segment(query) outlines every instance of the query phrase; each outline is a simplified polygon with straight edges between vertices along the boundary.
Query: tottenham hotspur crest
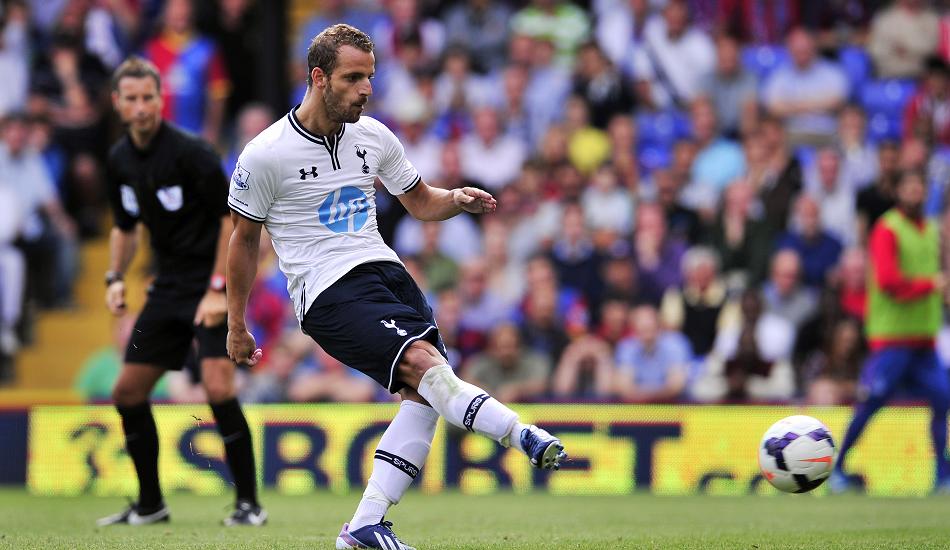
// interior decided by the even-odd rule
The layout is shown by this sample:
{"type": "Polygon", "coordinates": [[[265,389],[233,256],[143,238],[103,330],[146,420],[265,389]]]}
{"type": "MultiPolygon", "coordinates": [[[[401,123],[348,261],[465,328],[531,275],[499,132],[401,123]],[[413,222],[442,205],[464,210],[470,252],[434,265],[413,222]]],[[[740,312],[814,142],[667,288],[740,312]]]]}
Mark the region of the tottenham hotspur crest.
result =
{"type": "Polygon", "coordinates": [[[356,154],[362,161],[362,174],[369,174],[369,167],[366,161],[367,150],[363,149],[361,150],[359,145],[355,145],[356,150],[356,154]]]}
{"type": "Polygon", "coordinates": [[[400,328],[396,325],[394,320],[390,319],[388,322],[385,320],[381,320],[380,323],[386,328],[391,329],[395,329],[399,336],[405,336],[409,333],[405,330],[400,328]]]}

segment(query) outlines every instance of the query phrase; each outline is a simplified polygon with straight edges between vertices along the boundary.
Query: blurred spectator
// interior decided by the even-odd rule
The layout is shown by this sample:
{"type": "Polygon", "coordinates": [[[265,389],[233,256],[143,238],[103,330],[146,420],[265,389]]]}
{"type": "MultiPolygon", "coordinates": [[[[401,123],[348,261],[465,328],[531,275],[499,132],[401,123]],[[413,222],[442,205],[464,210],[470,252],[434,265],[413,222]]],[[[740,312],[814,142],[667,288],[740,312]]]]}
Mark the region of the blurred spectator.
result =
{"type": "Polygon", "coordinates": [[[0,180],[0,385],[12,379],[12,365],[9,364],[20,343],[16,333],[19,326],[24,296],[26,268],[22,253],[15,245],[15,241],[22,227],[23,219],[19,204],[18,196],[13,187],[0,180]]]}
{"type": "Polygon", "coordinates": [[[79,238],[83,240],[94,238],[102,234],[102,223],[106,213],[105,202],[104,178],[101,165],[94,156],[88,153],[80,153],[74,157],[68,171],[63,178],[63,187],[61,193],[65,209],[70,218],[75,221],[79,238]]]}
{"type": "Polygon", "coordinates": [[[795,207],[794,222],[790,230],[780,235],[776,243],[776,250],[791,250],[795,252],[802,264],[802,278],[805,285],[815,288],[823,287],[826,283],[829,271],[836,265],[843,249],[840,241],[822,229],[819,203],[810,195],[802,195],[796,200],[795,207]]]}
{"type": "Polygon", "coordinates": [[[838,296],[838,306],[842,313],[860,321],[864,320],[867,307],[867,280],[868,268],[866,251],[862,248],[852,248],[845,251],[841,258],[836,275],[836,292],[838,296]]]}
{"type": "Polygon", "coordinates": [[[227,98],[225,125],[237,117],[243,108],[252,102],[261,100],[258,83],[260,79],[259,75],[258,48],[261,38],[259,30],[260,17],[254,0],[217,0],[216,16],[210,26],[209,34],[214,37],[224,63],[225,74],[235,85],[230,88],[227,98]]]}
{"type": "Polygon", "coordinates": [[[484,339],[493,326],[511,319],[512,313],[511,309],[500,296],[496,294],[487,287],[487,272],[485,262],[480,259],[473,259],[461,265],[458,289],[462,304],[460,323],[460,330],[472,332],[475,339],[473,346],[478,347],[484,343],[484,339]]]}
{"type": "Polygon", "coordinates": [[[584,98],[575,95],[568,98],[565,104],[563,125],[568,134],[568,158],[573,167],[584,175],[588,175],[607,161],[610,156],[610,141],[606,132],[591,125],[590,118],[590,109],[584,98]]]}
{"type": "Polygon", "coordinates": [[[419,94],[411,94],[404,97],[397,111],[392,113],[397,125],[397,131],[406,153],[406,157],[417,170],[419,174],[425,182],[432,184],[440,180],[442,174],[441,170],[442,142],[429,131],[429,115],[427,106],[424,99],[419,94]]]}
{"type": "Polygon", "coordinates": [[[442,253],[440,248],[441,226],[438,222],[422,222],[422,247],[417,256],[426,277],[433,291],[438,292],[454,285],[458,278],[458,266],[456,262],[442,253]]]}
{"type": "Polygon", "coordinates": [[[946,61],[935,56],[927,58],[926,69],[922,84],[916,93],[905,106],[903,117],[903,134],[904,138],[917,137],[931,144],[946,146],[950,145],[950,66],[946,61]]]}
{"type": "Polygon", "coordinates": [[[473,111],[474,132],[460,140],[459,151],[464,176],[490,191],[495,191],[512,182],[518,175],[526,156],[525,146],[515,138],[502,133],[499,113],[490,107],[479,107],[473,111]]]}
{"type": "Polygon", "coordinates": [[[441,70],[435,81],[434,94],[434,107],[437,113],[450,113],[455,116],[462,116],[477,106],[490,105],[490,99],[496,87],[489,82],[483,77],[473,72],[472,59],[468,51],[463,46],[453,46],[442,55],[441,70]]]}
{"type": "Polygon", "coordinates": [[[615,237],[619,235],[628,235],[632,229],[635,203],[634,198],[628,190],[621,186],[616,173],[611,165],[605,164],[593,174],[589,185],[583,192],[581,199],[581,205],[587,226],[595,232],[605,232],[615,237]]]}
{"type": "Polygon", "coordinates": [[[818,299],[814,289],[806,287],[801,284],[801,259],[796,251],[789,249],[778,250],[772,259],[769,280],[763,285],[762,296],[766,312],[776,315],[790,323],[796,331],[800,329],[804,323],[810,319],[818,307],[818,299]]]}
{"type": "Polygon", "coordinates": [[[764,401],[791,398],[795,388],[793,371],[789,363],[795,336],[793,327],[781,317],[763,311],[763,304],[758,291],[751,289],[743,293],[740,303],[742,320],[739,326],[724,329],[718,334],[714,348],[716,359],[709,363],[707,374],[697,382],[694,392],[701,399],[751,400],[764,401]]]}
{"type": "Polygon", "coordinates": [[[785,120],[791,143],[798,145],[805,144],[820,145],[829,143],[836,129],[834,111],[841,106],[848,96],[848,81],[838,65],[818,58],[813,36],[803,28],[797,28],[788,33],[787,44],[792,63],[778,67],[766,80],[762,94],[762,102],[771,115],[785,120]]]}
{"type": "MultiPolygon", "coordinates": [[[[112,392],[122,366],[123,356],[127,347],[130,334],[135,324],[136,316],[132,315],[126,315],[114,319],[112,330],[112,343],[99,349],[84,360],[74,381],[73,387],[86,403],[112,403],[112,392]]],[[[163,376],[158,381],[151,394],[151,399],[160,401],[169,399],[169,376],[163,376]]]]}
{"type": "Polygon", "coordinates": [[[808,184],[808,192],[813,196],[820,206],[821,227],[845,246],[853,245],[857,240],[857,221],[855,207],[855,188],[846,171],[842,168],[840,154],[831,147],[822,149],[818,152],[812,177],[808,184]]]}
{"type": "Polygon", "coordinates": [[[740,45],[734,37],[724,33],[716,40],[716,66],[714,71],[707,77],[702,86],[703,92],[713,104],[718,120],[720,133],[731,139],[736,139],[756,127],[758,114],[757,95],[757,83],[755,77],[744,69],[740,61],[740,45]]]}
{"type": "Polygon", "coordinates": [[[298,66],[302,64],[305,71],[307,64],[306,60],[309,47],[314,37],[328,27],[337,23],[344,23],[349,24],[369,34],[374,33],[376,24],[382,19],[382,14],[369,9],[370,4],[356,0],[321,0],[318,10],[306,21],[300,27],[291,56],[298,66]]]}
{"type": "Polygon", "coordinates": [[[726,286],[719,276],[719,261],[714,251],[705,247],[693,247],[683,255],[682,268],[684,283],[682,288],[671,288],[664,294],[660,310],[663,326],[667,329],[682,333],[688,340],[694,355],[698,357],[704,357],[712,350],[718,330],[730,323],[730,318],[738,314],[728,298],[726,286]]]}
{"type": "Polygon", "coordinates": [[[877,13],[873,18],[868,46],[868,50],[874,62],[877,74],[881,78],[915,78],[922,73],[925,58],[936,52],[939,38],[939,20],[937,14],[922,0],[895,0],[891,6],[877,13]]]}
{"type": "Polygon", "coordinates": [[[669,331],[662,331],[656,309],[651,306],[641,306],[634,309],[631,315],[634,337],[622,341],[618,344],[616,355],[617,370],[615,378],[614,392],[621,400],[629,402],[661,402],[674,401],[681,397],[685,388],[691,355],[688,342],[680,333],[669,331]]]}
{"type": "Polygon", "coordinates": [[[615,381],[613,354],[609,345],[598,338],[591,336],[582,336],[574,341],[566,348],[561,356],[554,373],[551,386],[554,397],[570,399],[606,399],[613,395],[613,385],[615,381]]]}
{"type": "Polygon", "coordinates": [[[790,152],[785,128],[777,118],[767,117],[761,121],[761,135],[751,135],[746,142],[760,139],[764,142],[767,167],[759,181],[752,181],[763,207],[765,221],[775,232],[784,230],[789,219],[794,198],[803,187],[802,167],[798,159],[790,152]]]}
{"type": "Polygon", "coordinates": [[[637,130],[633,118],[626,115],[615,115],[608,124],[608,135],[611,147],[611,166],[620,180],[620,185],[632,192],[637,192],[639,184],[639,175],[638,162],[636,157],[637,141],[637,130]]]}
{"type": "MultiPolygon", "coordinates": [[[[299,402],[372,402],[377,392],[377,385],[369,377],[358,371],[349,368],[331,356],[318,345],[308,342],[308,347],[303,349],[310,352],[304,372],[299,374],[295,372],[292,380],[287,379],[286,392],[290,401],[299,402]]],[[[302,336],[295,333],[294,337],[302,336]]],[[[299,366],[294,370],[301,370],[299,366]]]]}
{"type": "Polygon", "coordinates": [[[810,405],[825,406],[849,404],[855,400],[859,372],[865,355],[860,326],[856,321],[849,319],[842,319],[834,327],[832,332],[828,334],[821,349],[814,351],[801,367],[801,386],[806,398],[806,403],[810,405]]]}
{"type": "Polygon", "coordinates": [[[39,57],[31,75],[30,112],[46,115],[56,128],[58,141],[71,153],[80,152],[93,152],[100,155],[105,149],[105,135],[103,131],[107,103],[105,92],[109,77],[107,69],[98,58],[84,50],[80,36],[60,31],[53,38],[48,55],[39,57]]]}
{"type": "Polygon", "coordinates": [[[592,4],[596,25],[594,32],[595,37],[600,47],[615,66],[628,74],[631,69],[631,58],[641,44],[648,19],[651,6],[650,0],[595,0],[592,4]]]}
{"type": "Polygon", "coordinates": [[[439,292],[434,303],[434,313],[440,336],[448,352],[446,358],[449,364],[458,366],[462,364],[462,355],[460,349],[460,340],[461,332],[460,328],[461,304],[459,293],[453,286],[439,292]]]}
{"type": "Polygon", "coordinates": [[[634,106],[634,96],[626,81],[596,43],[590,42],[582,46],[576,59],[576,74],[573,93],[582,96],[590,108],[590,121],[596,127],[605,130],[611,117],[616,114],[631,114],[634,106]]]}
{"type": "Polygon", "coordinates": [[[841,111],[838,118],[838,126],[837,145],[841,152],[843,169],[848,175],[849,180],[853,182],[856,190],[862,190],[872,183],[877,177],[878,171],[877,152],[875,147],[867,140],[866,123],[866,118],[863,110],[858,105],[847,105],[841,111]]]}
{"type": "Polygon", "coordinates": [[[504,132],[518,139],[524,144],[529,145],[534,143],[535,133],[531,116],[532,106],[526,102],[526,95],[529,78],[529,70],[525,65],[510,64],[501,71],[501,97],[497,100],[502,120],[504,121],[504,132]]]}
{"type": "Polygon", "coordinates": [[[542,256],[531,258],[526,267],[526,278],[527,290],[521,305],[521,328],[526,346],[547,356],[550,363],[554,364],[569,342],[569,337],[585,333],[588,327],[589,315],[587,304],[579,293],[572,289],[560,287],[550,260],[542,256]]]}
{"type": "Polygon", "coordinates": [[[744,173],[746,169],[745,160],[742,149],[733,141],[723,138],[718,127],[716,115],[713,105],[708,99],[700,98],[691,104],[691,119],[693,133],[698,149],[692,168],[692,184],[702,188],[701,193],[712,203],[717,202],[723,190],[726,186],[744,173]]]}
{"type": "Polygon", "coordinates": [[[600,305],[599,316],[599,322],[593,334],[600,340],[605,343],[613,350],[620,341],[631,334],[628,320],[631,309],[631,302],[625,297],[619,294],[608,294],[603,299],[600,305]]]}
{"type": "Polygon", "coordinates": [[[662,17],[651,18],[646,25],[642,46],[636,50],[633,60],[633,73],[637,83],[637,97],[644,105],[659,109],[674,107],[685,108],[701,93],[704,80],[712,73],[715,67],[715,47],[709,37],[700,30],[690,25],[688,6],[686,0],[670,0],[663,10],[662,17]]]}
{"type": "MultiPolygon", "coordinates": [[[[159,69],[162,83],[163,117],[186,130],[200,134],[212,143],[218,144],[221,136],[228,97],[231,92],[231,82],[226,71],[225,62],[216,43],[212,38],[199,34],[195,28],[193,0],[167,0],[162,13],[162,24],[158,34],[145,45],[144,53],[159,69]]],[[[243,87],[250,83],[240,82],[243,87]]]]}
{"type": "Polygon", "coordinates": [[[750,184],[743,180],[738,180],[725,190],[722,209],[718,219],[707,235],[707,242],[717,253],[721,261],[722,270],[728,289],[744,288],[750,284],[757,284],[764,279],[772,243],[769,228],[765,223],[752,218],[751,214],[753,190],[750,184]]]}
{"type": "Polygon", "coordinates": [[[635,264],[629,256],[621,255],[609,256],[604,262],[602,274],[605,290],[605,295],[613,296],[629,303],[637,303],[641,301],[639,277],[635,264]]]}
{"type": "Polygon", "coordinates": [[[859,192],[856,199],[856,211],[858,222],[858,239],[860,243],[864,243],[870,228],[878,219],[882,215],[895,205],[894,192],[900,173],[898,159],[899,153],[897,142],[884,142],[879,145],[877,158],[878,174],[874,182],[869,186],[859,192]]]}
{"type": "Polygon", "coordinates": [[[590,303],[597,302],[602,292],[601,283],[599,279],[601,257],[595,248],[591,234],[586,225],[582,207],[576,203],[569,203],[564,206],[561,229],[558,236],[552,244],[550,257],[560,285],[577,291],[590,303]]]}
{"type": "Polygon", "coordinates": [[[718,2],[719,25],[734,33],[745,43],[761,45],[772,45],[780,42],[789,30],[799,23],[801,19],[800,14],[802,3],[796,0],[722,0],[718,2]]]}
{"type": "Polygon", "coordinates": [[[234,139],[227,156],[224,160],[224,168],[225,174],[229,175],[234,172],[238,157],[246,145],[255,137],[270,126],[275,120],[273,112],[267,105],[260,103],[251,103],[243,107],[238,114],[236,124],[234,139]]]}
{"type": "Polygon", "coordinates": [[[510,10],[504,3],[493,0],[467,0],[457,4],[449,10],[445,17],[447,39],[450,45],[461,45],[469,48],[478,69],[483,72],[490,72],[501,69],[504,64],[509,30],[508,25],[510,10]]]}
{"type": "Polygon", "coordinates": [[[681,284],[680,262],[687,244],[668,235],[665,214],[662,208],[657,203],[642,203],[637,207],[636,228],[633,234],[633,245],[634,261],[637,267],[640,297],[651,304],[658,305],[665,291],[669,288],[681,284]]]}
{"type": "Polygon", "coordinates": [[[0,119],[9,113],[24,110],[26,103],[30,80],[28,71],[29,67],[28,12],[20,2],[9,2],[4,7],[3,12],[0,16],[0,82],[5,83],[0,89],[0,119]]]}
{"type": "Polygon", "coordinates": [[[522,402],[546,393],[551,367],[549,360],[544,356],[523,347],[517,326],[503,322],[492,329],[486,351],[471,358],[464,371],[464,378],[471,383],[483,388],[498,399],[507,402],[522,402]]]}
{"type": "Polygon", "coordinates": [[[702,237],[703,227],[698,214],[693,210],[683,205],[680,199],[680,194],[679,182],[673,178],[672,171],[665,169],[661,169],[652,172],[652,179],[656,202],[664,209],[666,216],[666,221],[669,233],[672,238],[680,240],[689,244],[697,244],[702,237]]]}
{"type": "Polygon", "coordinates": [[[527,44],[530,71],[527,89],[525,91],[525,101],[529,111],[529,128],[531,132],[531,149],[539,145],[547,132],[550,125],[562,117],[563,105],[571,90],[571,73],[563,66],[556,63],[554,44],[545,38],[531,38],[524,35],[513,37],[512,44],[527,44]]]}
{"type": "Polygon", "coordinates": [[[516,12],[511,20],[511,27],[514,33],[526,35],[535,38],[549,38],[553,41],[560,63],[565,66],[570,66],[575,51],[582,42],[587,38],[589,31],[589,21],[586,12],[570,2],[559,0],[532,0],[529,5],[516,12]]]}
{"type": "MultiPolygon", "coordinates": [[[[445,29],[442,23],[435,19],[423,16],[419,8],[419,0],[392,0],[386,3],[386,9],[378,21],[373,25],[372,30],[363,29],[371,34],[375,45],[375,53],[379,58],[386,59],[396,56],[401,55],[400,49],[404,43],[403,39],[411,35],[417,36],[422,60],[436,60],[443,49],[446,40],[445,29]]],[[[339,22],[334,20],[330,24],[339,22]]]]}
{"type": "Polygon", "coordinates": [[[25,220],[19,234],[20,245],[26,256],[28,269],[29,293],[44,307],[64,306],[71,302],[73,280],[78,269],[77,230],[74,221],[65,213],[45,165],[37,152],[29,148],[27,118],[21,114],[14,114],[7,117],[3,125],[2,136],[3,142],[0,146],[0,186],[9,186],[17,196],[16,203],[25,220]]]}

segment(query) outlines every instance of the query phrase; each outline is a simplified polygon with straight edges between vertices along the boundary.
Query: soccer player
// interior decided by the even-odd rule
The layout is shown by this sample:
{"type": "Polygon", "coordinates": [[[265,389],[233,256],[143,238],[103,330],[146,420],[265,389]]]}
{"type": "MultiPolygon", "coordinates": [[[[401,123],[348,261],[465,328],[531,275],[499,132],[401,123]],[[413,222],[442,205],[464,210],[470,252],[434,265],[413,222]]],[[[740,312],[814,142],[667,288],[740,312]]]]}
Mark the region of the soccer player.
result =
{"type": "Polygon", "coordinates": [[[336,541],[336,548],[410,548],[399,541],[384,518],[390,506],[397,504],[426,460],[438,417],[524,452],[536,468],[557,469],[566,456],[560,441],[541,429],[520,423],[516,413],[478,388],[455,377],[428,303],[394,252],[383,241],[377,229],[374,186],[377,176],[415,218],[426,221],[445,220],[464,211],[478,213],[494,212],[497,203],[489,193],[473,188],[446,190],[429,187],[421,179],[394,134],[375,119],[360,115],[371,94],[375,62],[372,39],[352,26],[337,23],[314,37],[308,52],[308,88],[301,104],[250,142],[240,156],[231,181],[229,200],[235,226],[228,253],[228,351],[233,360],[254,365],[260,356],[245,323],[247,299],[255,275],[261,226],[267,226],[302,329],[338,360],[362,372],[402,398],[400,409],[379,442],[370,480],[352,520],[345,524],[336,541]]]}
{"type": "Polygon", "coordinates": [[[158,271],[144,307],[137,320],[127,348],[123,366],[113,390],[113,399],[122,421],[127,447],[139,480],[139,500],[122,512],[99,520],[99,525],[125,524],[140,525],[169,520],[169,512],[163,500],[158,477],[158,438],[149,400],[150,392],[166,370],[180,370],[195,339],[203,385],[225,447],[226,457],[237,491],[235,511],[223,521],[227,525],[262,525],[267,515],[258,503],[251,436],[244,414],[235,396],[235,366],[227,356],[225,273],[228,240],[233,229],[226,205],[227,182],[219,158],[210,144],[163,121],[159,73],[152,63],[135,56],[120,64],[112,78],[112,102],[128,132],[110,150],[108,165],[109,193],[115,224],[111,232],[110,270],[106,275],[106,305],[116,317],[126,313],[124,275],[136,251],[138,223],[148,228],[158,271]]]}
{"type": "Polygon", "coordinates": [[[932,410],[931,432],[936,458],[936,483],[939,490],[950,489],[950,465],[946,457],[948,410],[950,406],[950,383],[944,370],[938,363],[935,348],[935,338],[941,326],[945,280],[940,270],[939,232],[936,223],[923,217],[923,207],[926,191],[924,175],[914,170],[901,175],[896,188],[897,205],[882,216],[874,226],[869,238],[871,268],[866,329],[872,353],[864,367],[854,417],[845,435],[830,483],[832,492],[844,492],[857,484],[855,478],[846,475],[845,462],[849,451],[860,436],[871,416],[887,402],[899,388],[908,387],[927,397],[932,410]]]}

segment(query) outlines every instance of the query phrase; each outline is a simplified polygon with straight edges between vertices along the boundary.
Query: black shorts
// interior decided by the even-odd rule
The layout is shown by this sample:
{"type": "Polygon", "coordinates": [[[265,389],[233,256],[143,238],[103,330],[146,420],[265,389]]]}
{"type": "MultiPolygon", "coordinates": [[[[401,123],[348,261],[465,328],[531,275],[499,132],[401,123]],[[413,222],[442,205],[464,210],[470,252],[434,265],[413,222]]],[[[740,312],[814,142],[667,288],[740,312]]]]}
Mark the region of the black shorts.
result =
{"type": "Polygon", "coordinates": [[[372,378],[393,394],[406,386],[395,378],[395,370],[404,352],[413,341],[424,339],[436,346],[444,356],[447,352],[438,332],[432,310],[425,297],[404,267],[394,262],[371,262],[357,266],[319,295],[307,311],[302,324],[302,330],[316,341],[325,351],[338,360],[372,378]]]}
{"type": "Polygon", "coordinates": [[[197,359],[229,357],[226,349],[227,323],[223,322],[215,327],[195,326],[193,320],[199,303],[205,292],[201,291],[190,295],[169,296],[151,293],[134,326],[125,355],[125,362],[147,364],[171,370],[181,370],[195,341],[197,344],[197,359]]]}

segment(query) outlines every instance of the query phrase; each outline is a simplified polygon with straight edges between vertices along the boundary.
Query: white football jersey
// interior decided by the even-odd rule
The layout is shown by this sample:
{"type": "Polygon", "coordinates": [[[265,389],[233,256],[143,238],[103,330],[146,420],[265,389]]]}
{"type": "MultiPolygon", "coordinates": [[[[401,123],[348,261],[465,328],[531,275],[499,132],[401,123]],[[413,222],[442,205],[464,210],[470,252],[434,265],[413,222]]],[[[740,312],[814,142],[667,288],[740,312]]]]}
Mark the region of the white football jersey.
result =
{"type": "Polygon", "coordinates": [[[401,195],[420,183],[420,176],[405,156],[403,146],[389,129],[377,120],[364,116],[356,123],[344,124],[337,135],[322,137],[308,132],[295,116],[295,109],[254,138],[245,148],[239,158],[230,185],[228,205],[239,214],[264,225],[271,236],[281,269],[288,279],[288,290],[300,322],[318,295],[357,265],[373,261],[389,261],[401,263],[396,253],[385,244],[377,229],[374,181],[377,175],[391,194],[401,195]]]}

